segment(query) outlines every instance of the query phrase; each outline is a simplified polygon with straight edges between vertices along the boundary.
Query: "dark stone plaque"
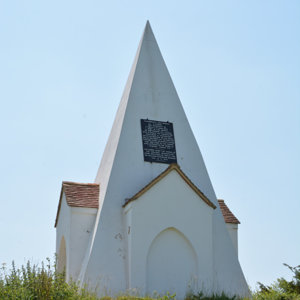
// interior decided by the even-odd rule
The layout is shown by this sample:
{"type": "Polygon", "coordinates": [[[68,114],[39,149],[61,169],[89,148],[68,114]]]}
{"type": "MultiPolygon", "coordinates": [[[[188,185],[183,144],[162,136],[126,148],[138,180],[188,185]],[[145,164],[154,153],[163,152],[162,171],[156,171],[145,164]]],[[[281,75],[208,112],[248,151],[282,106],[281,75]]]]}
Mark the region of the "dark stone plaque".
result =
{"type": "Polygon", "coordinates": [[[177,163],[175,143],[173,127],[173,124],[169,122],[164,122],[145,119],[141,119],[142,142],[143,144],[144,161],[150,162],[167,163],[165,164],[177,163]]]}

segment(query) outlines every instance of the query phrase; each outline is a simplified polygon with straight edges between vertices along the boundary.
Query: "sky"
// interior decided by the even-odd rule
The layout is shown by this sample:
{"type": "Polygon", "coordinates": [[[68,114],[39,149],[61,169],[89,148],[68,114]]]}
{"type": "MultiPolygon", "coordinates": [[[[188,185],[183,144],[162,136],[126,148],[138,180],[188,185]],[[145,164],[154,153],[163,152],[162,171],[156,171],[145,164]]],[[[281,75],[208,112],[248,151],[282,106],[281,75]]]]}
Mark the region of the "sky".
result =
{"type": "Polygon", "coordinates": [[[105,145],[145,24],[149,20],[199,146],[217,196],[223,199],[241,222],[239,226],[239,259],[247,281],[251,288],[255,288],[258,281],[268,285],[279,277],[291,278],[291,273],[283,264],[300,265],[300,201],[299,197],[300,169],[300,1],[260,1],[199,1],[73,1],[4,1],[0,2],[0,171],[1,204],[0,231],[0,262],[10,266],[12,259],[19,265],[29,260],[38,264],[47,257],[53,258],[55,251],[55,231],[54,224],[62,181],[93,182],[98,168],[105,145]]]}

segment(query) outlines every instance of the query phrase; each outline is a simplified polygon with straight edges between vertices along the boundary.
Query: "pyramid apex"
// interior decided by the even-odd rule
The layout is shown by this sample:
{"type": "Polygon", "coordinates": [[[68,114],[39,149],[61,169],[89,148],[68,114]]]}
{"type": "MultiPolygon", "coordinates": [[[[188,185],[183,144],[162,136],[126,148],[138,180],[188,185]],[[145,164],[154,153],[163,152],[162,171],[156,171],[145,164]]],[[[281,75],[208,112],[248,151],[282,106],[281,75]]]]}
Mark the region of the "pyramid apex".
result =
{"type": "Polygon", "coordinates": [[[207,291],[214,293],[226,292],[230,295],[249,295],[248,287],[239,264],[234,242],[228,232],[199,148],[151,28],[147,20],[138,48],[102,158],[95,182],[100,185],[98,209],[86,249],[84,261],[78,261],[79,281],[83,284],[87,283],[100,292],[108,290],[117,295],[120,291],[137,287],[141,293],[151,292],[161,287],[161,292],[166,288],[177,286],[177,281],[168,280],[169,273],[182,267],[181,263],[177,265],[177,257],[183,257],[187,269],[183,269],[177,291],[183,298],[191,278],[196,278],[192,285],[196,287],[207,280],[207,291]],[[168,242],[168,236],[157,242],[157,237],[170,228],[181,228],[183,236],[190,237],[191,241],[184,237],[188,243],[185,247],[180,240],[174,261],[167,261],[166,269],[161,269],[157,263],[161,260],[160,252],[167,257],[170,248],[173,244],[173,238],[168,242]],[[192,190],[177,181],[177,176],[163,181],[160,188],[155,188],[147,194],[147,199],[154,197],[151,201],[143,200],[128,212],[122,206],[128,197],[140,197],[142,192],[151,187],[167,172],[174,169],[192,190]],[[196,200],[195,193],[211,207],[207,208],[196,200]],[[171,164],[178,161],[182,169],[171,164]],[[153,257],[152,263],[148,263],[148,257],[153,257]],[[204,237],[204,242],[199,241],[199,236],[204,237]],[[190,223],[190,217],[198,223],[190,223]],[[210,208],[219,207],[212,213],[210,208]],[[157,215],[157,206],[161,211],[157,215]],[[167,280],[160,274],[166,274],[167,280]],[[182,209],[186,210],[183,217],[182,209]],[[166,170],[166,164],[171,166],[166,170]],[[196,250],[190,245],[196,245],[196,250]],[[168,207],[172,208],[171,215],[168,207]],[[184,201],[187,196],[190,200],[184,201]]]}
{"type": "Polygon", "coordinates": [[[152,30],[152,28],[150,24],[149,20],[147,20],[146,23],[142,37],[142,41],[145,40],[154,40],[156,41],[154,34],[152,30]]]}

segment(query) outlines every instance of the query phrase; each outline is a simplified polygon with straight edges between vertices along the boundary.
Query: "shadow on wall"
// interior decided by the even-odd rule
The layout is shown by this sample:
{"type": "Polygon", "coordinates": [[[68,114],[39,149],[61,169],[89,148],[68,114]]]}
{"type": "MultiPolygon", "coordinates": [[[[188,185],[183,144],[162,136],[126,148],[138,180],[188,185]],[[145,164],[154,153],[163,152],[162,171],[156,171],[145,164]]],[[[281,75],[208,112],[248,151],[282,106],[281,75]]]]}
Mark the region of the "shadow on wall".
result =
{"type": "Polygon", "coordinates": [[[59,251],[57,258],[57,271],[61,273],[65,271],[66,269],[66,258],[67,260],[66,253],[66,246],[65,239],[63,236],[61,239],[59,251]]]}

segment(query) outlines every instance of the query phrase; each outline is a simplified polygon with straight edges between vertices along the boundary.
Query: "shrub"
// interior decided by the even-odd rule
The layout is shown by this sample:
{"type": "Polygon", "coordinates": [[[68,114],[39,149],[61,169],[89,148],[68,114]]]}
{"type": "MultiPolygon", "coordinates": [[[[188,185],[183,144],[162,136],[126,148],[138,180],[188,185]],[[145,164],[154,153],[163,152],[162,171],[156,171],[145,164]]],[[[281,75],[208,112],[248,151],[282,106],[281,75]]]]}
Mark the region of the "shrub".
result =
{"type": "Polygon", "coordinates": [[[236,296],[230,297],[227,296],[223,293],[220,295],[215,294],[211,296],[204,296],[202,292],[197,293],[199,294],[193,295],[188,295],[185,300],[237,300],[236,296]]]}
{"type": "Polygon", "coordinates": [[[270,286],[266,286],[259,282],[258,281],[259,287],[259,291],[254,294],[254,298],[258,300],[270,300],[300,300],[300,265],[296,266],[297,267],[292,267],[286,264],[283,265],[287,266],[293,273],[293,278],[290,282],[283,278],[279,278],[275,283],[270,286]]]}
{"type": "MultiPolygon", "coordinates": [[[[55,263],[52,267],[49,258],[45,266],[43,262],[40,266],[32,264],[30,262],[18,269],[13,262],[9,271],[4,264],[0,270],[0,299],[30,299],[47,300],[58,299],[93,300],[155,300],[175,300],[177,296],[168,293],[163,296],[156,295],[154,298],[148,297],[141,297],[137,295],[128,295],[124,294],[117,297],[105,296],[107,297],[98,298],[95,293],[92,293],[85,289],[80,288],[75,282],[66,283],[65,278],[65,274],[56,272],[55,263]]],[[[283,278],[279,278],[273,285],[266,286],[259,282],[259,290],[253,293],[253,299],[258,300],[300,300],[300,266],[294,267],[285,264],[293,273],[293,278],[290,282],[283,278]]],[[[235,297],[229,297],[224,294],[218,295],[213,295],[208,297],[201,293],[188,295],[185,300],[239,300],[235,297]]]]}
{"type": "Polygon", "coordinates": [[[85,290],[80,288],[74,283],[66,283],[64,273],[59,273],[55,271],[55,265],[52,267],[50,263],[50,259],[47,259],[47,266],[43,262],[40,267],[37,265],[33,265],[29,262],[24,266],[19,269],[16,268],[14,262],[12,262],[12,268],[8,271],[4,265],[2,266],[0,274],[0,299],[37,299],[41,300],[56,299],[96,299],[95,295],[89,293],[85,290]]]}

